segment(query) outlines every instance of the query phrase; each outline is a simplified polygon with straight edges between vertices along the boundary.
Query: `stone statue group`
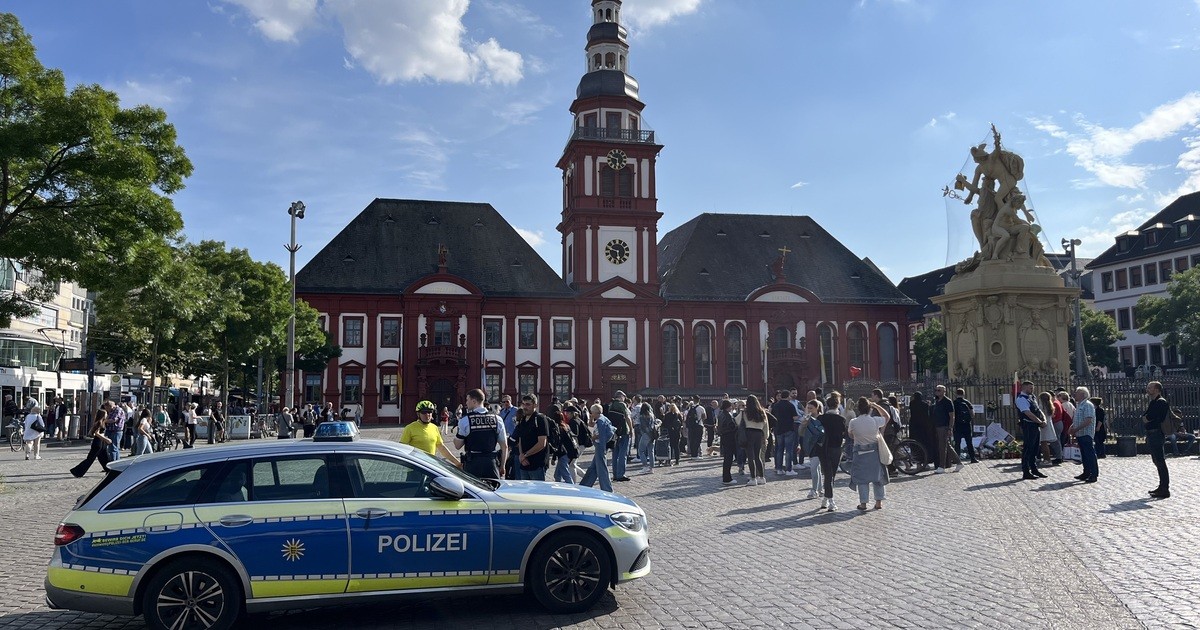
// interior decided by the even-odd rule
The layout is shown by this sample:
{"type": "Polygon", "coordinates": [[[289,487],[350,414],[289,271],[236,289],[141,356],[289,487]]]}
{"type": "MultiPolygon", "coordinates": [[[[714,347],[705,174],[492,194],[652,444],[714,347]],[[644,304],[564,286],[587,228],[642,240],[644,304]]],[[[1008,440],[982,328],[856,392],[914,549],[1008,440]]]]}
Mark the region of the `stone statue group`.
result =
{"type": "MultiPolygon", "coordinates": [[[[968,205],[977,198],[977,207],[970,212],[972,228],[980,248],[972,257],[956,265],[956,273],[972,272],[981,262],[995,260],[1051,267],[1038,237],[1041,230],[1031,210],[1026,207],[1026,197],[1017,185],[1024,177],[1024,160],[1017,154],[1002,148],[1000,135],[993,124],[994,149],[988,153],[985,142],[969,150],[976,167],[970,182],[964,174],[957,175],[954,189],[969,191],[963,201],[968,205]]],[[[946,194],[958,198],[957,194],[946,189],[946,194]]]]}

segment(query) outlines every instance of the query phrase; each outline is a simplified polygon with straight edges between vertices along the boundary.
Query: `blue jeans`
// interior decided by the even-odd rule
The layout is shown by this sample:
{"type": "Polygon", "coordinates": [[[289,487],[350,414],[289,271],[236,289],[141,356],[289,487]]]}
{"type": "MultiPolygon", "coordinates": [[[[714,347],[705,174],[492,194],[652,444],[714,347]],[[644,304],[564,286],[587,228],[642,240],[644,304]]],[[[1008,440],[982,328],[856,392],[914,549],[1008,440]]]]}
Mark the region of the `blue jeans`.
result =
{"type": "Polygon", "coordinates": [[[885,497],[885,485],[880,482],[872,482],[870,483],[861,483],[857,484],[860,502],[860,504],[866,504],[869,499],[869,493],[873,487],[876,501],[882,501],[885,497]]]}
{"type": "Polygon", "coordinates": [[[1080,449],[1083,472],[1087,479],[1095,479],[1098,475],[1098,466],[1097,455],[1094,446],[1094,440],[1093,436],[1087,435],[1077,435],[1076,438],[1080,449]]]}
{"type": "Polygon", "coordinates": [[[545,467],[541,467],[528,470],[523,469],[518,465],[515,472],[517,480],[546,481],[546,471],[545,467]]]}
{"type": "Polygon", "coordinates": [[[582,480],[580,480],[580,485],[591,487],[598,481],[601,489],[605,491],[612,492],[612,481],[608,471],[605,449],[603,444],[597,444],[593,459],[582,480]]]}
{"type": "Polygon", "coordinates": [[[775,470],[793,471],[797,433],[795,430],[777,434],[775,444],[775,470]]]}
{"type": "Polygon", "coordinates": [[[630,437],[627,435],[622,437],[618,437],[613,452],[612,471],[614,479],[625,477],[627,460],[630,446],[630,437]]]}
{"type": "Polygon", "coordinates": [[[644,468],[652,469],[654,465],[654,443],[649,434],[644,433],[639,437],[638,448],[638,456],[641,463],[644,468]]]}
{"type": "Polygon", "coordinates": [[[564,455],[559,457],[557,463],[554,474],[554,480],[556,481],[574,484],[575,480],[572,462],[567,456],[564,455]]]}
{"type": "Polygon", "coordinates": [[[133,455],[135,456],[152,453],[153,451],[148,437],[139,433],[135,438],[135,443],[133,451],[133,455]]]}
{"type": "Polygon", "coordinates": [[[109,461],[112,462],[118,461],[120,457],[120,446],[123,435],[123,430],[106,430],[105,434],[112,442],[106,446],[109,456],[109,461]]]}

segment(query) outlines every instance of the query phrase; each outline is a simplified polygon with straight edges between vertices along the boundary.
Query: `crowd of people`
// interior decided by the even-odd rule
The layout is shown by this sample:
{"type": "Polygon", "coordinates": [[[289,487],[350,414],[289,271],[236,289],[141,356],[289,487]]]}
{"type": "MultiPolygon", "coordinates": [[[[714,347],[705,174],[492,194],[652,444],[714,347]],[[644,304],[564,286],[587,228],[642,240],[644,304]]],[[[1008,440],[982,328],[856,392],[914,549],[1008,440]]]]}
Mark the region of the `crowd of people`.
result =
{"type": "MultiPolygon", "coordinates": [[[[487,406],[482,390],[473,390],[448,423],[429,400],[417,404],[418,422],[407,424],[400,441],[445,459],[480,477],[577,483],[612,491],[614,483],[629,481],[630,465],[649,476],[659,466],[678,465],[682,459],[720,458],[720,484],[735,485],[735,473],[750,487],[765,484],[769,467],[779,479],[807,472],[811,480],[808,499],[821,499],[821,509],[835,511],[834,484],[838,471],[848,469],[849,488],[857,493],[857,510],[883,509],[887,484],[898,472],[893,460],[903,429],[925,449],[935,474],[959,472],[965,464],[979,462],[974,424],[976,409],[960,387],[952,398],[944,385],[936,387],[930,400],[920,392],[912,393],[904,415],[897,395],[876,389],[869,396],[846,402],[840,393],[781,391],[764,402],[753,394],[742,400],[724,396],[704,402],[697,397],[628,395],[618,390],[610,401],[554,398],[544,411],[536,395],[502,396],[499,405],[487,406]]],[[[1107,430],[1103,400],[1091,396],[1086,387],[1034,394],[1032,383],[1026,382],[1016,400],[1024,442],[1022,478],[1037,479],[1048,476],[1040,468],[1061,465],[1065,444],[1078,448],[1083,471],[1074,478],[1083,483],[1096,483],[1107,430]]],[[[1161,384],[1154,382],[1146,389],[1151,399],[1144,416],[1150,450],[1161,481],[1150,494],[1156,498],[1169,498],[1169,481],[1164,458],[1164,443],[1177,432],[1165,428],[1170,408],[1162,397],[1161,384]]]]}

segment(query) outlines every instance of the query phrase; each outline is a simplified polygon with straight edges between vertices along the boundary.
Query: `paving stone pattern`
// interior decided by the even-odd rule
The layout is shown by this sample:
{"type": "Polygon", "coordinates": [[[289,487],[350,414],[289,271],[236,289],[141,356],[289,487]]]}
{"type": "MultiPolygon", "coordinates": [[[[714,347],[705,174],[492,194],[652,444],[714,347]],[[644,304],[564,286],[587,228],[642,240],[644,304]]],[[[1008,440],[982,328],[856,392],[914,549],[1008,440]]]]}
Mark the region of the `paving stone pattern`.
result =
{"type": "MultiPolygon", "coordinates": [[[[1018,460],[994,460],[967,466],[962,473],[897,478],[888,487],[884,510],[858,512],[856,497],[841,478],[835,491],[839,512],[818,511],[818,500],[806,500],[808,477],[770,477],[766,486],[720,486],[718,458],[702,459],[640,475],[615,487],[641,504],[649,514],[654,568],[650,577],[622,586],[586,615],[550,616],[525,596],[472,597],[469,607],[458,597],[424,597],[393,604],[274,613],[253,619],[255,629],[419,628],[741,628],[1200,628],[1197,483],[1200,461],[1193,457],[1169,459],[1175,495],[1166,501],[1149,501],[1145,492],[1157,483],[1149,457],[1101,459],[1101,482],[1085,486],[1070,479],[1081,470],[1075,463],[1047,469],[1048,480],[1020,481],[1018,460]]],[[[45,448],[43,461],[25,462],[21,453],[0,452],[0,510],[8,545],[0,557],[0,628],[143,628],[141,620],[46,609],[42,583],[56,525],[77,497],[99,480],[99,468],[80,481],[66,471],[86,453],[83,446],[45,448]]],[[[368,437],[397,438],[397,429],[365,430],[368,437]]]]}

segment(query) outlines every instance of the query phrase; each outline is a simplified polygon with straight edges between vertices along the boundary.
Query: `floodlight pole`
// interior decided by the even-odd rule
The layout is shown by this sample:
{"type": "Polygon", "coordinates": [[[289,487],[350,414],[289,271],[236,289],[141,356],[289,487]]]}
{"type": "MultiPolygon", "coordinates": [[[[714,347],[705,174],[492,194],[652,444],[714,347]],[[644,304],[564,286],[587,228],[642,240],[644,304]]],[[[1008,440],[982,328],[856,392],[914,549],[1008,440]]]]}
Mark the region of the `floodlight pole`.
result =
{"type": "Polygon", "coordinates": [[[295,339],[296,305],[295,255],[301,246],[296,243],[296,220],[304,218],[305,206],[302,201],[296,201],[289,207],[288,212],[291,217],[291,231],[290,244],[284,247],[289,253],[289,280],[291,288],[291,310],[288,322],[285,376],[285,392],[284,405],[289,409],[294,406],[295,366],[295,339]]]}

